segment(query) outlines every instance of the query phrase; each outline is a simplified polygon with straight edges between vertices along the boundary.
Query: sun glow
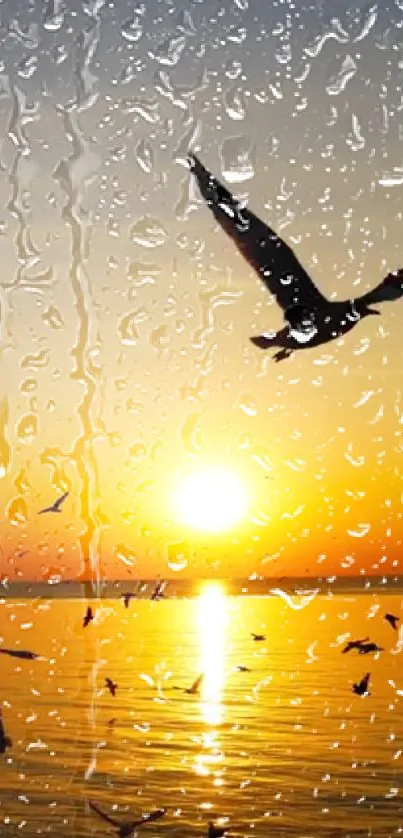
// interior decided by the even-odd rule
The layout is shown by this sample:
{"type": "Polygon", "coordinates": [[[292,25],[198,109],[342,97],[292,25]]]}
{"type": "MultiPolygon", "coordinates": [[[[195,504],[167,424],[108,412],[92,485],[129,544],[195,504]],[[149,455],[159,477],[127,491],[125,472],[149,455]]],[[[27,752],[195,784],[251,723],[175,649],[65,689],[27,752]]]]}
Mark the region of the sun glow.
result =
{"type": "Polygon", "coordinates": [[[178,517],[185,523],[201,530],[215,532],[227,530],[241,519],[246,507],[246,494],[244,486],[240,478],[235,474],[224,468],[215,468],[211,467],[193,474],[180,484],[174,496],[174,504],[178,517]]]}
{"type": "Polygon", "coordinates": [[[212,726],[219,723],[222,713],[221,696],[225,678],[224,666],[225,662],[225,647],[226,629],[228,620],[227,607],[227,599],[221,587],[215,584],[209,584],[203,590],[198,601],[198,623],[200,650],[200,670],[204,675],[201,692],[203,702],[202,707],[202,713],[205,721],[212,726]]]}

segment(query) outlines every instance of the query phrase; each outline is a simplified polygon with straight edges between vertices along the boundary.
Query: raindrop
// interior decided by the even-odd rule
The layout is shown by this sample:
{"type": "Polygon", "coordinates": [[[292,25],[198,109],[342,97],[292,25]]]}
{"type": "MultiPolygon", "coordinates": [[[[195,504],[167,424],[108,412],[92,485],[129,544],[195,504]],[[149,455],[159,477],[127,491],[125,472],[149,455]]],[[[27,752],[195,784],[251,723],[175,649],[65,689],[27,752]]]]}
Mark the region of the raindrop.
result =
{"type": "Polygon", "coordinates": [[[17,497],[12,500],[8,503],[6,510],[6,515],[11,524],[15,526],[18,526],[27,522],[28,517],[28,513],[26,504],[23,498],[17,497]]]}
{"type": "Polygon", "coordinates": [[[132,346],[136,344],[139,337],[139,335],[136,324],[135,312],[130,312],[122,317],[118,324],[117,328],[119,337],[123,344],[132,346]]]}
{"type": "Polygon", "coordinates": [[[61,0],[49,0],[45,9],[43,26],[48,31],[58,31],[62,27],[64,20],[64,9],[63,11],[61,0]]]}
{"type": "Polygon", "coordinates": [[[137,561],[136,555],[128,548],[121,544],[116,546],[116,555],[119,560],[128,567],[134,566],[137,561]]]}
{"type": "Polygon", "coordinates": [[[143,139],[137,143],[135,154],[137,162],[141,169],[146,173],[150,173],[154,165],[154,153],[151,144],[147,140],[143,139]]]}
{"type": "Polygon", "coordinates": [[[171,67],[176,66],[180,59],[183,51],[186,45],[186,38],[182,35],[178,36],[172,36],[167,38],[157,46],[155,52],[149,50],[149,56],[160,64],[171,67]]]}
{"type": "Polygon", "coordinates": [[[237,87],[230,89],[225,95],[224,100],[225,109],[228,116],[235,121],[240,121],[244,119],[246,114],[245,105],[242,98],[242,90],[237,87]]]}
{"type": "Polygon", "coordinates": [[[336,71],[330,71],[327,84],[326,85],[326,90],[328,94],[333,96],[338,95],[345,89],[348,82],[357,72],[357,65],[353,58],[348,54],[344,59],[340,68],[336,71]]]}
{"type": "Polygon", "coordinates": [[[251,179],[254,175],[254,168],[251,156],[251,144],[249,139],[245,135],[241,135],[228,138],[222,142],[221,153],[222,171],[224,176],[229,183],[240,183],[251,179]]]}
{"type": "Polygon", "coordinates": [[[200,430],[200,423],[201,413],[196,412],[189,415],[184,421],[180,429],[180,435],[186,451],[191,454],[198,455],[203,451],[203,442],[200,430]]]}
{"type": "Polygon", "coordinates": [[[239,398],[239,407],[246,415],[251,416],[256,416],[257,412],[257,403],[256,399],[254,395],[249,393],[242,393],[239,398]]]}
{"type": "Polygon", "coordinates": [[[188,565],[191,552],[190,544],[186,541],[183,541],[169,544],[167,548],[167,564],[170,569],[176,572],[179,572],[185,569],[188,565]]]}
{"type": "Polygon", "coordinates": [[[164,227],[157,219],[150,217],[145,217],[132,225],[130,232],[130,236],[133,242],[147,248],[152,248],[163,245],[167,239],[167,233],[164,227]]]}
{"type": "Polygon", "coordinates": [[[3,399],[0,404],[0,478],[4,478],[7,473],[10,465],[11,457],[11,448],[8,442],[7,433],[7,426],[9,415],[8,403],[6,399],[3,399]]]}
{"type": "Polygon", "coordinates": [[[23,441],[27,442],[31,442],[34,436],[36,436],[38,429],[37,424],[37,418],[35,414],[30,413],[23,416],[18,424],[17,429],[17,434],[23,441]]]}
{"type": "Polygon", "coordinates": [[[53,306],[49,306],[42,316],[42,318],[46,325],[55,330],[60,329],[65,325],[61,315],[57,309],[53,306]]]}
{"type": "Polygon", "coordinates": [[[229,60],[226,64],[224,70],[225,74],[229,79],[234,80],[240,77],[242,73],[243,69],[241,62],[238,60],[229,60]]]}
{"type": "Polygon", "coordinates": [[[134,17],[126,21],[123,25],[121,31],[122,36],[129,42],[136,42],[140,40],[142,36],[143,32],[143,28],[138,16],[134,14],[134,17]]]}
{"type": "Polygon", "coordinates": [[[33,76],[37,69],[38,63],[38,59],[36,55],[32,55],[23,59],[18,66],[17,71],[19,76],[23,78],[28,79],[33,76]]]}

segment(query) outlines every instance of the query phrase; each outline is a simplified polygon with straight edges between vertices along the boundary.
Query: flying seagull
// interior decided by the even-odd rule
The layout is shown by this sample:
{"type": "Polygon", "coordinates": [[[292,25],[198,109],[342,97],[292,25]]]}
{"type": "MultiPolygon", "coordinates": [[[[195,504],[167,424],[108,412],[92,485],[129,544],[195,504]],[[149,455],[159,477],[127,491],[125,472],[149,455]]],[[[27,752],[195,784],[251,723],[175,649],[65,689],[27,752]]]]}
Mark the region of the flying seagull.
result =
{"type": "Polygon", "coordinates": [[[371,643],[362,643],[358,649],[358,653],[361,654],[367,654],[373,652],[377,652],[384,651],[384,648],[379,646],[375,643],[373,642],[369,642],[371,643]]]}
{"type": "Polygon", "coordinates": [[[61,513],[61,507],[70,492],[65,492],[62,496],[55,501],[51,506],[41,509],[38,514],[40,514],[52,512],[57,513],[61,513]]]}
{"type": "Polygon", "coordinates": [[[87,627],[90,622],[94,619],[93,614],[92,607],[88,606],[86,613],[83,619],[83,628],[87,627]]]}
{"type": "Polygon", "coordinates": [[[155,601],[158,600],[163,597],[163,593],[167,583],[164,581],[160,580],[156,582],[155,588],[151,596],[151,600],[155,601]]]}
{"type": "Polygon", "coordinates": [[[108,689],[114,698],[116,694],[116,690],[118,686],[117,683],[113,682],[113,680],[106,676],[105,680],[105,684],[108,689]]]}
{"type": "Polygon", "coordinates": [[[90,808],[106,821],[115,827],[119,838],[124,838],[131,835],[137,827],[144,825],[149,822],[154,821],[162,817],[165,813],[166,809],[157,809],[149,813],[145,813],[140,819],[129,822],[123,822],[121,823],[100,810],[95,804],[88,800],[90,808]]]}
{"type": "Polygon", "coordinates": [[[342,650],[342,653],[345,654],[352,650],[353,649],[358,649],[360,648],[362,644],[367,643],[365,642],[369,640],[369,637],[365,637],[365,638],[352,641],[349,641],[346,645],[342,650]]]}
{"type": "Polygon", "coordinates": [[[252,670],[248,667],[244,665],[237,665],[236,670],[237,668],[237,671],[245,673],[248,672],[248,674],[252,670]]]}
{"type": "Polygon", "coordinates": [[[397,629],[398,631],[397,624],[400,620],[400,618],[390,613],[386,613],[383,618],[390,624],[393,629],[397,631],[397,629]]]}
{"type": "Polygon", "coordinates": [[[1,710],[0,711],[0,754],[4,754],[6,751],[6,749],[12,747],[12,742],[11,738],[6,735],[3,724],[1,710]]]}
{"type": "Polygon", "coordinates": [[[23,650],[15,650],[4,648],[0,648],[0,654],[4,654],[13,657],[23,659],[27,659],[31,660],[36,659],[40,656],[34,652],[23,650]]]}
{"type": "Polygon", "coordinates": [[[266,636],[262,634],[251,633],[251,635],[256,642],[262,641],[266,640],[266,636]]]}
{"type": "Polygon", "coordinates": [[[381,313],[377,309],[370,307],[374,304],[399,299],[403,294],[403,268],[389,273],[377,287],[359,297],[337,302],[330,301],[322,294],[300,263],[293,251],[276,233],[236,199],[203,165],[193,153],[188,153],[189,166],[197,181],[202,195],[218,223],[229,236],[249,264],[257,273],[284,313],[285,325],[281,330],[251,338],[252,343],[262,349],[280,347],[273,357],[276,362],[283,360],[297,350],[324,344],[347,333],[364,317],[381,313]]]}
{"type": "Polygon", "coordinates": [[[131,598],[135,598],[135,594],[130,592],[127,592],[123,594],[122,593],[121,597],[123,600],[126,609],[127,607],[128,609],[130,602],[131,598]]]}
{"type": "Polygon", "coordinates": [[[370,694],[368,689],[370,677],[370,673],[366,673],[360,682],[353,684],[352,688],[354,693],[361,696],[368,695],[370,694]]]}

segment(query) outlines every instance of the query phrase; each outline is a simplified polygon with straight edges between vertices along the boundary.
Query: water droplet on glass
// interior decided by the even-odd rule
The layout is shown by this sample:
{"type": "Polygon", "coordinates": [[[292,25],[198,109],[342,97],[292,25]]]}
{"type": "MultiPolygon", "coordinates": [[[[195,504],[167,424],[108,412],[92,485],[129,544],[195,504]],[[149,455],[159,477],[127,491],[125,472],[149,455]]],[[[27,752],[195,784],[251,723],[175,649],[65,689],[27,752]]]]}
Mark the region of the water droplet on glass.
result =
{"type": "Polygon", "coordinates": [[[179,61],[186,44],[186,38],[182,35],[178,36],[170,36],[158,45],[155,51],[149,51],[149,56],[158,62],[159,64],[174,67],[179,61]]]}
{"type": "Polygon", "coordinates": [[[353,58],[348,54],[344,59],[341,66],[335,70],[331,69],[329,72],[328,79],[326,86],[326,90],[328,94],[333,96],[338,95],[344,90],[348,82],[357,72],[357,65],[353,58]]]}
{"type": "Polygon", "coordinates": [[[239,407],[246,415],[251,416],[255,416],[257,413],[257,404],[256,397],[252,394],[248,393],[240,394],[239,401],[239,407]]]}
{"type": "Polygon", "coordinates": [[[123,25],[121,31],[122,36],[129,42],[136,42],[140,40],[142,36],[143,32],[143,28],[138,16],[134,14],[134,17],[126,21],[123,25]]]}
{"type": "Polygon", "coordinates": [[[131,240],[135,243],[147,248],[152,248],[163,245],[167,239],[167,232],[161,223],[157,219],[150,217],[145,217],[137,222],[131,227],[130,234],[131,240]]]}
{"type": "Polygon", "coordinates": [[[180,430],[180,435],[185,449],[188,453],[196,455],[201,453],[203,450],[203,442],[200,429],[200,423],[201,413],[196,412],[189,415],[182,424],[180,430]]]}
{"type": "Polygon", "coordinates": [[[154,153],[151,144],[147,140],[143,139],[137,143],[135,154],[137,162],[141,169],[146,173],[150,173],[154,165],[154,153]]]}
{"type": "Polygon", "coordinates": [[[244,104],[242,91],[239,87],[234,87],[225,94],[224,101],[225,109],[228,116],[235,121],[240,121],[244,119],[246,114],[245,104],[244,104]]]}
{"type": "Polygon", "coordinates": [[[58,31],[62,27],[64,20],[64,11],[61,0],[49,0],[45,9],[43,25],[47,31],[58,31]]]}
{"type": "Polygon", "coordinates": [[[18,424],[17,429],[17,434],[23,441],[28,442],[32,441],[33,437],[37,435],[38,428],[38,424],[36,415],[31,413],[23,416],[18,424]]]}
{"type": "Polygon", "coordinates": [[[136,345],[139,335],[136,325],[135,312],[130,312],[123,316],[119,322],[117,328],[119,337],[123,344],[128,345],[136,345]]]}
{"type": "Polygon", "coordinates": [[[44,321],[46,325],[55,330],[60,329],[65,325],[60,313],[55,307],[49,306],[42,316],[44,321]]]}
{"type": "Polygon", "coordinates": [[[8,503],[6,510],[6,515],[11,524],[15,526],[18,526],[27,522],[28,517],[28,513],[26,504],[23,498],[17,497],[12,500],[8,503]]]}
{"type": "Polygon", "coordinates": [[[122,544],[118,544],[116,548],[116,557],[124,564],[128,567],[134,566],[137,560],[136,556],[130,549],[126,547],[122,544]]]}
{"type": "Polygon", "coordinates": [[[226,76],[232,80],[237,79],[242,74],[243,68],[241,62],[237,60],[229,60],[226,64],[224,70],[226,76]]]}
{"type": "Polygon", "coordinates": [[[170,569],[176,572],[179,572],[183,570],[188,566],[191,550],[189,543],[185,540],[180,542],[169,544],[167,548],[167,564],[170,569]]]}
{"type": "Polygon", "coordinates": [[[251,156],[251,143],[248,137],[242,135],[229,138],[223,141],[221,148],[221,162],[223,175],[229,183],[238,183],[246,181],[250,179],[254,176],[254,168],[251,156]]]}
{"type": "Polygon", "coordinates": [[[38,64],[38,59],[36,55],[32,55],[23,59],[19,64],[17,70],[19,76],[23,78],[28,79],[32,77],[36,71],[38,64]]]}

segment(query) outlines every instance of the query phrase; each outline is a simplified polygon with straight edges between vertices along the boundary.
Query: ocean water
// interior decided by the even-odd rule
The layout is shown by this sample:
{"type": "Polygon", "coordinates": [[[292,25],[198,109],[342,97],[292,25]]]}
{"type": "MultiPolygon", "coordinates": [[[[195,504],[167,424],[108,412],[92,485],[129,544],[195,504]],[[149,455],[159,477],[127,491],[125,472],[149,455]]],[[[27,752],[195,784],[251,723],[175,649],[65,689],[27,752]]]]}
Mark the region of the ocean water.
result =
{"type": "Polygon", "coordinates": [[[34,598],[1,600],[1,647],[28,649],[42,655],[38,660],[20,660],[0,655],[1,704],[4,728],[14,744],[0,758],[0,835],[104,836],[115,831],[88,808],[89,799],[120,820],[130,820],[155,807],[167,807],[165,818],[141,830],[149,836],[206,836],[208,820],[225,819],[235,836],[394,836],[403,832],[403,675],[402,664],[403,632],[393,630],[382,617],[386,611],[402,614],[399,594],[355,593],[229,597],[218,584],[191,599],[132,600],[127,610],[119,599],[93,600],[94,621],[84,630],[82,624],[87,600],[34,598]],[[367,636],[386,649],[378,655],[340,654],[346,639],[367,636]],[[370,696],[355,696],[350,686],[367,672],[371,673],[370,696]],[[175,687],[189,687],[203,671],[200,694],[190,695],[175,687]],[[115,697],[104,687],[106,676],[118,684],[115,697]],[[250,632],[264,633],[266,640],[255,643],[250,632]],[[248,667],[249,672],[238,672],[237,665],[248,667]]]}

